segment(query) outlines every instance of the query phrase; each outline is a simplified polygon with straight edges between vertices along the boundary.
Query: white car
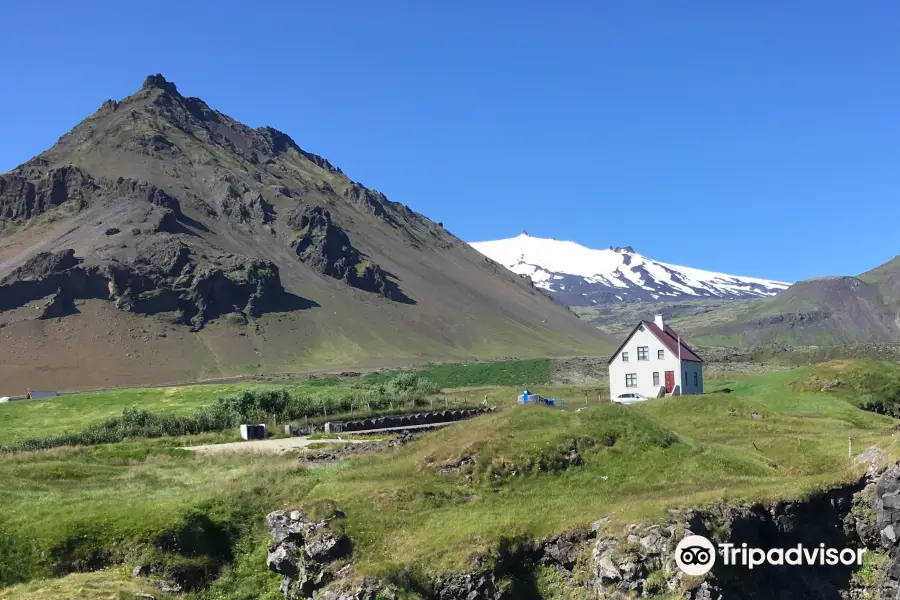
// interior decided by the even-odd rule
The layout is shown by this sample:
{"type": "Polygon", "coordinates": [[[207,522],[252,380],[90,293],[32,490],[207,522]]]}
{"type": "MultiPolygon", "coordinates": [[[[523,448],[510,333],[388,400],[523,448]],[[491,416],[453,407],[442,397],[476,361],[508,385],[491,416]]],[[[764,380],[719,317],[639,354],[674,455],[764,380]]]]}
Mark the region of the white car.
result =
{"type": "Polygon", "coordinates": [[[632,392],[630,393],[625,393],[621,394],[612,400],[612,402],[622,404],[630,404],[645,401],[649,399],[641,394],[632,392]]]}

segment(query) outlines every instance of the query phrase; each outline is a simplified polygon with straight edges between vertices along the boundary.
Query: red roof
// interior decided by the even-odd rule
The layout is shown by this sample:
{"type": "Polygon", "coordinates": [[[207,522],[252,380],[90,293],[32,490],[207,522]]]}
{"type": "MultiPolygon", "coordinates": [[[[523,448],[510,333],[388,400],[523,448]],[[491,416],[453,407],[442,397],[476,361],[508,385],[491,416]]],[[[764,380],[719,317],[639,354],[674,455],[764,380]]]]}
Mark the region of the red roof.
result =
{"type": "MultiPolygon", "coordinates": [[[[678,356],[679,352],[679,335],[670,326],[666,326],[661,330],[656,323],[651,321],[640,321],[635,328],[622,344],[611,356],[609,360],[610,364],[628,342],[637,330],[642,326],[652,333],[659,341],[663,343],[674,356],[678,356]]],[[[680,341],[681,351],[681,360],[696,362],[703,362],[693,349],[681,337],[680,341]]]]}

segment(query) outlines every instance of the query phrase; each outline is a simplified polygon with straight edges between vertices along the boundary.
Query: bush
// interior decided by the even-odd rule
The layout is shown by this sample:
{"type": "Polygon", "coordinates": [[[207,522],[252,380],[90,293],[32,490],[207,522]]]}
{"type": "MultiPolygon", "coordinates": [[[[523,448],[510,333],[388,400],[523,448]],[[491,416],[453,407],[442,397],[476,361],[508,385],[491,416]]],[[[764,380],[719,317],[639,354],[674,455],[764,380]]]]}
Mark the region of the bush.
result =
{"type": "Polygon", "coordinates": [[[367,389],[349,389],[339,394],[324,395],[311,397],[291,394],[288,390],[279,388],[246,390],[234,395],[218,398],[216,402],[189,415],[181,416],[164,413],[154,413],[138,408],[124,408],[122,415],[88,427],[81,431],[21,440],[0,448],[0,453],[39,450],[62,446],[76,446],[115,443],[131,438],[155,438],[167,436],[175,437],[223,430],[236,427],[242,423],[267,422],[272,418],[283,421],[351,412],[351,408],[359,410],[364,407],[381,411],[402,403],[418,404],[425,396],[439,391],[435,382],[406,373],[393,378],[387,386],[380,385],[367,389]]]}

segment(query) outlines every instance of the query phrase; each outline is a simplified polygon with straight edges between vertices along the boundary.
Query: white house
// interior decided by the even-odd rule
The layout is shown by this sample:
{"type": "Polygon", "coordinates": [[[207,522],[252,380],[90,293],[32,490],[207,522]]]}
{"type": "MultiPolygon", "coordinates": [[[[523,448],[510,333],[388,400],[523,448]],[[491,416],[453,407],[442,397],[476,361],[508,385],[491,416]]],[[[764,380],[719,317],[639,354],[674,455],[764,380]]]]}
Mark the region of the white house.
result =
{"type": "Polygon", "coordinates": [[[702,360],[677,333],[665,324],[661,315],[656,315],[654,321],[640,321],[609,361],[610,394],[613,399],[624,393],[638,393],[649,398],[654,398],[669,394],[703,394],[702,360]]]}

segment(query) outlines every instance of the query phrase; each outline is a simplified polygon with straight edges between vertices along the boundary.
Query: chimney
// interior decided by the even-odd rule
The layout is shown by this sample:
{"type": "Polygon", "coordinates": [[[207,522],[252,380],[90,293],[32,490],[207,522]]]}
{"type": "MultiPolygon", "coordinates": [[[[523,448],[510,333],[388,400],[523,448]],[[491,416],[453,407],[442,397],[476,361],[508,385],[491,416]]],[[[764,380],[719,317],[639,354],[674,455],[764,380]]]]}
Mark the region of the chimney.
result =
{"type": "Polygon", "coordinates": [[[654,323],[662,330],[666,329],[665,328],[665,324],[663,319],[663,315],[658,314],[654,316],[654,323]]]}

